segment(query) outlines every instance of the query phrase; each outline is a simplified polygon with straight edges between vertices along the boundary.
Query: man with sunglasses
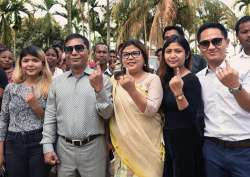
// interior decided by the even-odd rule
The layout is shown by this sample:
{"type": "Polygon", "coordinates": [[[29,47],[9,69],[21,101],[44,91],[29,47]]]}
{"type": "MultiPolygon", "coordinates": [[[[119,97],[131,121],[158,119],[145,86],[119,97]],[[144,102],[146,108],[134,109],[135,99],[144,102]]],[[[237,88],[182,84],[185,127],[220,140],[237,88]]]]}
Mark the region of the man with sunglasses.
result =
{"type": "Polygon", "coordinates": [[[48,97],[45,114],[42,143],[44,152],[44,158],[46,162],[51,165],[58,165],[58,177],[72,177],[77,175],[76,171],[82,176],[101,177],[105,177],[106,171],[106,159],[107,155],[106,146],[104,135],[105,131],[104,126],[104,119],[109,119],[113,112],[113,106],[111,98],[111,90],[112,86],[108,77],[104,76],[99,65],[98,64],[96,70],[89,68],[87,64],[89,52],[89,42],[85,37],[79,34],[71,34],[66,38],[64,50],[70,64],[70,70],[59,76],[53,80],[48,97]],[[56,154],[53,146],[55,142],[57,145],[56,154]]]}
{"type": "MultiPolygon", "coordinates": [[[[207,65],[207,64],[206,60],[201,57],[201,56],[196,54],[192,54],[191,68],[191,72],[196,73],[200,71],[206,67],[207,65]]],[[[183,29],[179,26],[166,26],[164,29],[162,37],[164,41],[171,37],[171,36],[176,35],[184,36],[185,38],[185,35],[183,29]]]]}
{"type": "Polygon", "coordinates": [[[250,99],[250,65],[239,65],[239,61],[235,62],[227,61],[226,52],[229,42],[227,31],[224,26],[218,23],[206,23],[200,27],[197,33],[198,46],[201,52],[208,62],[208,66],[197,74],[198,77],[201,83],[203,95],[205,118],[205,123],[203,152],[205,165],[205,170],[207,177],[249,177],[250,171],[250,99]]]}

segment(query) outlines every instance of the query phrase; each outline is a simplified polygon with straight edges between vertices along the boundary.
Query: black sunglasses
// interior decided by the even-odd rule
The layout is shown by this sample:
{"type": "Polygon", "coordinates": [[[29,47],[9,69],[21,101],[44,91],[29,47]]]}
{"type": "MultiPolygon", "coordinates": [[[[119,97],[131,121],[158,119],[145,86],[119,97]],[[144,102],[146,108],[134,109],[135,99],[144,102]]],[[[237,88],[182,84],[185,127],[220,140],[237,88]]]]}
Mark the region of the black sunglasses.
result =
{"type": "Polygon", "coordinates": [[[64,49],[65,53],[69,53],[68,54],[73,52],[74,48],[77,53],[84,51],[86,47],[84,45],[78,44],[80,45],[69,46],[65,46],[64,49]]]}
{"type": "Polygon", "coordinates": [[[211,42],[213,45],[213,46],[217,47],[221,45],[222,44],[222,40],[225,38],[214,38],[210,40],[204,40],[199,42],[199,44],[202,48],[206,49],[209,48],[211,42]]]}

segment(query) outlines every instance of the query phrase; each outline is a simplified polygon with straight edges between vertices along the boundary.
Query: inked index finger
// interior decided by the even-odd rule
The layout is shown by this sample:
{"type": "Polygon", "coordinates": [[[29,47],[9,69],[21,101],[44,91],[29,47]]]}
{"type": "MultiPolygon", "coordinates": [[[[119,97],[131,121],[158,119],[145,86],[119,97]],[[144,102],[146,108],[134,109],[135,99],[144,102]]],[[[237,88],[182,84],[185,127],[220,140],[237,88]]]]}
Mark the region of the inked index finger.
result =
{"type": "Polygon", "coordinates": [[[179,66],[178,68],[177,66],[174,70],[176,76],[181,77],[180,72],[179,66]]]}
{"type": "Polygon", "coordinates": [[[227,59],[225,59],[226,68],[230,68],[230,65],[227,59]]]}
{"type": "Polygon", "coordinates": [[[126,75],[130,75],[128,68],[126,68],[126,75]]]}
{"type": "Polygon", "coordinates": [[[96,65],[96,71],[101,71],[101,69],[100,62],[97,62],[96,65]]]}

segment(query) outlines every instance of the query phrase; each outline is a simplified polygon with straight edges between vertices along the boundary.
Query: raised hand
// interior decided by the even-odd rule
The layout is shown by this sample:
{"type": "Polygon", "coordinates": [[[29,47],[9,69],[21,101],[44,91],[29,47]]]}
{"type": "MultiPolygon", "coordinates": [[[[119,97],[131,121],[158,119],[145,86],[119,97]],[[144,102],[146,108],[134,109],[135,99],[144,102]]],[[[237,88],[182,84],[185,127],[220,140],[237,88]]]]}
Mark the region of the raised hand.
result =
{"type": "Polygon", "coordinates": [[[236,88],[240,86],[240,82],[239,75],[238,71],[237,71],[231,67],[227,60],[225,60],[226,66],[223,68],[218,67],[216,70],[216,75],[218,79],[219,79],[222,84],[229,88],[236,88]]]}
{"type": "Polygon", "coordinates": [[[170,82],[169,83],[170,88],[172,92],[175,96],[178,96],[183,94],[183,89],[182,91],[184,83],[181,77],[180,70],[178,66],[175,70],[175,76],[171,78],[170,82]]]}
{"type": "Polygon", "coordinates": [[[128,70],[126,67],[126,74],[122,76],[119,77],[118,82],[127,92],[132,92],[136,89],[135,86],[135,82],[134,78],[130,75],[128,70]]]}
{"type": "Polygon", "coordinates": [[[25,96],[25,100],[31,107],[35,102],[36,104],[37,100],[35,96],[34,86],[31,87],[31,92],[30,92],[25,96]]]}
{"type": "Polygon", "coordinates": [[[39,119],[40,117],[41,119],[44,118],[44,110],[42,106],[40,104],[38,100],[35,96],[35,91],[33,86],[32,85],[31,90],[33,90],[24,97],[25,100],[39,119]]]}
{"type": "Polygon", "coordinates": [[[103,88],[103,75],[101,69],[99,61],[97,64],[96,70],[89,76],[89,80],[91,85],[94,89],[96,93],[100,92],[103,88]]]}

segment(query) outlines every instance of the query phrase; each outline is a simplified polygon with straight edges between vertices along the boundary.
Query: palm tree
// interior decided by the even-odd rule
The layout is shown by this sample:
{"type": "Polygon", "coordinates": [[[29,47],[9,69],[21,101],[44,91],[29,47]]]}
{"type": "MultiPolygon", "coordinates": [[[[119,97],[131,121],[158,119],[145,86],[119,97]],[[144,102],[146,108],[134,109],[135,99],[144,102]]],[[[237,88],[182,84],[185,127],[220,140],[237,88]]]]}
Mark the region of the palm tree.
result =
{"type": "Polygon", "coordinates": [[[6,45],[10,46],[11,44],[11,38],[12,40],[11,34],[12,36],[11,29],[11,25],[10,27],[11,21],[11,16],[12,12],[10,10],[9,5],[10,7],[10,2],[7,0],[3,1],[1,1],[0,8],[1,9],[0,13],[1,17],[0,26],[0,42],[4,43],[6,45]]]}
{"type": "MultiPolygon", "coordinates": [[[[170,0],[166,1],[158,2],[157,7],[158,6],[156,11],[154,20],[152,26],[150,36],[150,44],[158,47],[162,45],[162,38],[161,36],[163,28],[168,25],[174,25],[178,24],[184,29],[190,42],[196,42],[195,35],[197,30],[200,25],[206,22],[219,22],[225,24],[228,28],[232,29],[236,21],[236,17],[230,8],[220,1],[218,0],[202,0],[190,1],[186,0],[186,1],[177,0],[175,1],[170,0]]],[[[195,51],[197,48],[195,46],[195,51]]]]}
{"type": "Polygon", "coordinates": [[[81,23],[82,28],[82,32],[83,34],[86,33],[86,29],[85,25],[88,21],[84,14],[84,12],[85,8],[84,10],[85,3],[88,1],[86,0],[77,0],[77,5],[76,5],[78,12],[78,16],[80,16],[81,21],[82,25],[81,23]]]}
{"type": "Polygon", "coordinates": [[[195,17],[195,12],[194,7],[198,7],[199,0],[192,0],[194,1],[186,0],[138,0],[122,0],[117,2],[114,6],[112,10],[112,15],[115,20],[117,24],[117,34],[118,42],[131,37],[135,37],[140,38],[142,33],[144,36],[143,38],[145,42],[149,40],[149,44],[157,47],[162,45],[162,38],[161,36],[163,28],[167,25],[176,24],[183,24],[183,26],[191,26],[190,23],[195,17]],[[150,35],[148,35],[148,31],[150,31],[150,35]]]}
{"type": "MultiPolygon", "coordinates": [[[[75,32],[79,33],[82,32],[83,34],[86,33],[86,29],[85,24],[87,20],[85,18],[83,12],[83,6],[80,0],[76,0],[78,1],[74,1],[71,8],[71,17],[72,27],[73,27],[75,32]]],[[[60,11],[62,12],[55,12],[54,15],[58,15],[66,19],[68,19],[68,14],[66,4],[60,3],[61,7],[63,7],[64,8],[66,12],[60,11]]]]}
{"type": "Polygon", "coordinates": [[[176,12],[175,5],[173,0],[169,0],[167,1],[161,0],[156,6],[156,8],[154,18],[151,26],[149,38],[150,49],[152,45],[153,46],[156,46],[154,47],[159,48],[162,44],[163,43],[162,34],[163,29],[166,25],[170,25],[176,16],[176,12]]]}
{"type": "Polygon", "coordinates": [[[0,1],[0,41],[6,45],[10,47],[13,45],[14,53],[15,56],[16,44],[16,34],[20,27],[22,22],[21,17],[21,13],[26,13],[24,14],[30,15],[29,11],[24,7],[25,0],[11,0],[13,1],[7,0],[4,0],[0,1]],[[13,35],[13,39],[12,37],[13,35]]]}
{"type": "Polygon", "coordinates": [[[68,13],[67,20],[67,32],[68,34],[72,33],[72,12],[71,14],[72,8],[72,0],[67,0],[66,3],[67,15],[68,13]]]}
{"type": "Polygon", "coordinates": [[[26,46],[33,44],[39,47],[44,48],[48,47],[47,42],[49,37],[49,41],[60,40],[66,35],[62,28],[57,22],[53,20],[52,23],[53,27],[51,33],[48,33],[47,29],[45,28],[44,27],[44,21],[45,15],[44,17],[36,18],[32,16],[29,18],[22,18],[23,22],[19,31],[17,34],[17,50],[19,53],[21,49],[26,46]]]}
{"type": "Polygon", "coordinates": [[[234,6],[235,6],[239,5],[239,9],[240,11],[244,9],[245,9],[245,15],[250,15],[250,0],[238,0],[236,1],[234,6]]]}
{"type": "MultiPolygon", "coordinates": [[[[52,7],[55,5],[60,4],[57,0],[42,0],[41,3],[42,4],[36,4],[30,1],[30,4],[36,9],[43,11],[47,12],[46,13],[43,19],[44,21],[44,28],[46,29],[46,33],[44,34],[48,34],[44,37],[48,36],[51,36],[49,35],[54,29],[54,25],[51,23],[54,23],[54,17],[52,17],[56,14],[52,12],[51,11],[52,7]]],[[[47,46],[49,46],[51,42],[50,38],[48,37],[47,40],[47,46]]]]}
{"type": "Polygon", "coordinates": [[[110,1],[108,0],[107,1],[106,11],[107,15],[107,44],[109,48],[110,46],[110,1]]]}
{"type": "MultiPolygon", "coordinates": [[[[189,32],[192,34],[195,34],[198,29],[198,27],[204,23],[209,22],[216,22],[224,24],[229,30],[233,30],[237,19],[234,13],[227,5],[222,2],[218,0],[204,0],[200,2],[199,6],[200,7],[196,9],[196,19],[193,24],[193,26],[190,30],[189,32]]],[[[192,40],[191,38],[191,40],[196,42],[195,36],[192,40]]],[[[197,46],[195,49],[197,50],[197,46]]],[[[196,43],[195,46],[197,45],[196,43]]]]}
{"type": "Polygon", "coordinates": [[[107,31],[106,20],[107,15],[105,12],[103,15],[103,19],[101,18],[100,17],[98,10],[99,9],[103,10],[104,8],[104,6],[100,6],[97,1],[98,0],[88,0],[88,16],[89,31],[91,31],[91,34],[92,32],[94,37],[93,42],[95,43],[98,41],[107,42],[106,39],[107,31]],[[98,37],[97,39],[96,33],[100,35],[99,39],[98,37]]]}
{"type": "Polygon", "coordinates": [[[148,31],[147,27],[148,21],[147,21],[152,14],[157,3],[157,1],[155,0],[120,0],[113,5],[112,10],[112,16],[114,20],[117,25],[116,36],[117,34],[117,42],[119,43],[131,37],[138,38],[143,38],[145,42],[146,43],[148,36],[148,31]]]}
{"type": "Polygon", "coordinates": [[[187,0],[160,0],[157,5],[153,22],[151,28],[149,40],[151,46],[153,46],[157,48],[161,46],[163,41],[162,36],[162,32],[165,26],[178,24],[182,26],[185,29],[190,29],[193,27],[193,23],[196,19],[196,8],[199,6],[200,0],[195,0],[191,1],[187,0]]]}

